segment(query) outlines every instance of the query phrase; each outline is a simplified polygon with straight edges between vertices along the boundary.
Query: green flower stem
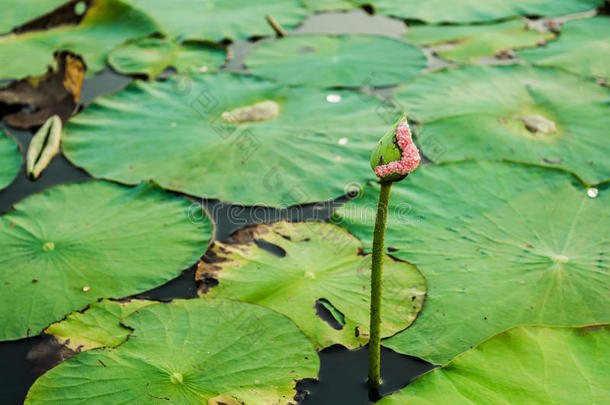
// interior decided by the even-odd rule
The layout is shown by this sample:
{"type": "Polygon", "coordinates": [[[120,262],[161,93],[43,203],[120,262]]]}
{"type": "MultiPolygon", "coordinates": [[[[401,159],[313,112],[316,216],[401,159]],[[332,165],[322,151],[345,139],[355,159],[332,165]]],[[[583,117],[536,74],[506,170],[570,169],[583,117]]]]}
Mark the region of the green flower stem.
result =
{"type": "Polygon", "coordinates": [[[391,187],[392,182],[382,182],[380,191],[374,233],[372,252],[371,293],[370,322],[369,357],[369,364],[368,381],[370,390],[376,390],[380,384],[380,355],[381,333],[382,276],[383,270],[383,258],[384,240],[387,218],[391,187]]]}

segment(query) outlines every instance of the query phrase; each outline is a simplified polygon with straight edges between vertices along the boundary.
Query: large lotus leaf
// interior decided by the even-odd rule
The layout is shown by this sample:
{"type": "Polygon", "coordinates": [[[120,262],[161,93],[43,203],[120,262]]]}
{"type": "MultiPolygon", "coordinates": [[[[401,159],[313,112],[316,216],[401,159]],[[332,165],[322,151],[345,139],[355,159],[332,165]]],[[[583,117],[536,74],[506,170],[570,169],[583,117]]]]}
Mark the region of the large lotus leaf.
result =
{"type": "Polygon", "coordinates": [[[429,371],[401,391],[381,400],[378,405],[401,405],[405,404],[422,405],[449,403],[456,405],[489,404],[606,404],[610,395],[610,386],[607,379],[610,372],[610,357],[607,352],[610,345],[610,328],[606,325],[579,328],[554,328],[538,326],[517,327],[499,334],[454,359],[444,367],[429,371]]]}
{"type": "Polygon", "coordinates": [[[45,334],[54,336],[58,342],[77,352],[103,347],[114,347],[124,342],[133,330],[119,324],[122,320],[136,311],[146,306],[154,304],[155,301],[133,299],[125,302],[106,300],[92,303],[84,312],[76,311],[60,321],[52,324],[44,330],[45,334]]]}
{"type": "MultiPolygon", "coordinates": [[[[352,349],[368,343],[369,331],[370,285],[370,255],[364,256],[362,252],[362,243],[355,237],[336,225],[317,222],[295,224],[286,222],[279,222],[269,225],[258,225],[237,235],[235,243],[218,243],[211,249],[212,263],[202,262],[197,275],[202,278],[216,277],[220,283],[207,294],[213,297],[224,297],[266,306],[291,318],[319,349],[338,343],[352,349]],[[316,314],[316,303],[321,304],[332,314],[336,322],[333,327],[316,314]],[[264,248],[270,244],[283,253],[278,258],[277,253],[264,248]]],[[[422,306],[426,289],[426,282],[415,266],[385,257],[384,262],[384,286],[381,336],[391,336],[409,326],[414,320],[422,306]]]]}
{"type": "Polygon", "coordinates": [[[4,33],[37,17],[49,12],[68,1],[69,0],[30,0],[26,1],[20,0],[2,0],[2,16],[0,19],[0,33],[4,33]]]}
{"type": "Polygon", "coordinates": [[[0,190],[9,185],[14,179],[20,169],[21,161],[21,155],[18,146],[11,138],[7,136],[0,130],[0,190]]]}
{"type": "Polygon", "coordinates": [[[445,44],[450,45],[445,49],[436,50],[437,55],[445,59],[465,63],[478,63],[482,57],[492,57],[500,52],[512,49],[535,46],[541,41],[548,40],[555,37],[553,33],[543,33],[533,30],[528,30],[525,22],[521,20],[509,20],[509,21],[493,24],[455,25],[411,25],[409,31],[405,36],[406,41],[419,45],[431,45],[436,46],[445,44]]]}
{"type": "Polygon", "coordinates": [[[270,15],[286,29],[291,29],[303,21],[308,15],[300,0],[267,0],[263,3],[247,0],[234,0],[229,2],[222,0],[183,0],[169,8],[166,0],[121,0],[149,14],[172,36],[181,39],[203,39],[215,41],[220,41],[224,39],[243,40],[253,36],[260,36],[273,35],[274,31],[265,19],[265,15],[270,15]]]}
{"type": "Polygon", "coordinates": [[[463,23],[488,21],[502,19],[513,16],[522,15],[553,16],[581,12],[593,9],[602,4],[605,0],[484,0],[428,0],[424,1],[418,0],[353,0],[361,4],[372,4],[377,12],[402,18],[422,20],[430,23],[449,22],[463,23]]]}
{"type": "Polygon", "coordinates": [[[601,16],[592,18],[566,22],[562,28],[560,38],[544,47],[519,52],[518,56],[536,65],[562,68],[579,75],[610,79],[610,18],[601,16]]]}
{"type": "Polygon", "coordinates": [[[160,403],[193,404],[216,404],[281,405],[293,403],[295,380],[316,377],[319,365],[318,357],[313,346],[293,322],[280,314],[259,306],[227,300],[192,299],[150,305],[126,318],[122,324],[134,330],[126,342],[114,349],[96,349],[79,354],[49,371],[36,381],[27,395],[26,404],[80,404],[84,403],[109,404],[127,403],[138,404],[160,403]]]}
{"type": "Polygon", "coordinates": [[[488,67],[472,66],[458,69],[449,69],[416,78],[395,93],[395,100],[416,120],[420,121],[419,140],[423,153],[437,162],[476,158],[499,160],[503,159],[563,168],[575,172],[586,184],[594,184],[610,179],[610,166],[607,136],[610,125],[610,91],[592,82],[556,69],[519,66],[506,66],[488,67]]]}
{"type": "Polygon", "coordinates": [[[264,42],[252,50],[245,60],[246,65],[254,74],[269,78],[282,83],[293,84],[307,84],[325,86],[359,87],[364,85],[381,86],[402,82],[416,75],[426,67],[427,59],[419,49],[400,40],[382,36],[358,34],[349,35],[302,34],[290,36],[270,42],[264,42]]]}
{"type": "MultiPolygon", "coordinates": [[[[425,306],[415,323],[407,330],[386,341],[385,345],[398,351],[418,356],[434,363],[443,363],[494,334],[512,326],[523,324],[542,324],[568,326],[610,321],[610,224],[609,195],[604,188],[595,199],[595,189],[587,190],[570,174],[559,170],[509,163],[468,161],[420,168],[404,181],[393,185],[385,246],[394,248],[392,254],[416,265],[428,280],[428,293],[425,306]]],[[[373,211],[379,187],[369,187],[362,197],[346,204],[337,214],[347,227],[371,246],[373,211]]]]}
{"type": "Polygon", "coordinates": [[[179,72],[205,72],[216,69],[224,63],[226,58],[226,52],[221,48],[201,41],[188,41],[182,44],[159,38],[141,38],[121,45],[114,49],[108,56],[108,63],[117,72],[125,74],[144,74],[150,77],[156,77],[168,67],[171,66],[179,72]]]}
{"type": "Polygon", "coordinates": [[[164,82],[134,83],[120,93],[99,99],[68,123],[63,138],[64,153],[75,164],[84,168],[93,175],[131,184],[151,178],[166,188],[180,191],[193,195],[220,199],[248,205],[284,205],[328,200],[344,194],[346,185],[372,177],[368,161],[369,154],[379,135],[387,130],[386,117],[379,113],[386,105],[376,98],[352,91],[328,91],[307,87],[290,87],[244,75],[220,73],[171,78],[164,82]],[[332,166],[333,176],[328,175],[332,166]]]}
{"type": "Polygon", "coordinates": [[[0,38],[0,78],[19,78],[30,75],[35,76],[45,73],[48,65],[53,61],[53,52],[57,50],[66,50],[71,51],[82,56],[87,65],[87,74],[91,75],[105,68],[107,55],[110,50],[127,39],[141,37],[159,31],[159,27],[145,15],[123,4],[118,0],[98,0],[93,4],[80,24],[59,26],[48,30],[40,31],[32,31],[21,34],[12,34],[0,38]]]}
{"type": "Polygon", "coordinates": [[[18,203],[14,209],[0,218],[0,245],[4,249],[0,259],[0,276],[3,281],[0,285],[0,340],[10,340],[35,335],[50,324],[102,297],[123,297],[153,288],[179,275],[182,270],[194,263],[205,250],[212,228],[206,217],[196,225],[189,221],[188,213],[192,204],[185,199],[173,196],[154,186],[143,184],[131,189],[101,180],[54,187],[18,203]]]}

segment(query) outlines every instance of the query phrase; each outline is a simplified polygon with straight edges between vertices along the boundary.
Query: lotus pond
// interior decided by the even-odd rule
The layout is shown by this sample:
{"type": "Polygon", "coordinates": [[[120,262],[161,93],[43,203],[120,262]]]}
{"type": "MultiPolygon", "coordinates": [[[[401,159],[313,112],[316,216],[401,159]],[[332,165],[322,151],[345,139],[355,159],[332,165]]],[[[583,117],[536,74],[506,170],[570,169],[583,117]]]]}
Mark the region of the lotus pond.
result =
{"type": "Polygon", "coordinates": [[[328,0],[179,0],[3,0],[0,18],[0,369],[1,404],[185,404],[232,405],[303,404],[608,404],[610,396],[610,159],[610,4],[601,0],[328,0]],[[399,146],[397,121],[405,112],[422,159],[418,168],[391,188],[383,250],[374,252],[376,214],[387,183],[370,166],[372,149],[399,146]],[[371,274],[377,259],[383,267],[381,306],[381,385],[373,391],[367,387],[369,340],[374,341],[371,274]]]}

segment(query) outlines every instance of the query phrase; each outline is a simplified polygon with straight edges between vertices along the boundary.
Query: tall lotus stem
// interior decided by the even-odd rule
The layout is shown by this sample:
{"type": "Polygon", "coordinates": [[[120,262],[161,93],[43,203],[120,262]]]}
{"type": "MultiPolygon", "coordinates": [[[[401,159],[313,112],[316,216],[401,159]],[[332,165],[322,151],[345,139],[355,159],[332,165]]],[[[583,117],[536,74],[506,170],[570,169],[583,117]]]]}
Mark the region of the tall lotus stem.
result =
{"type": "Polygon", "coordinates": [[[372,253],[371,280],[370,333],[369,346],[369,365],[368,378],[369,388],[373,391],[377,391],[381,382],[380,369],[381,324],[384,240],[392,183],[403,179],[419,165],[420,159],[417,147],[413,144],[410,130],[405,114],[402,118],[383,136],[374,149],[371,155],[371,165],[381,184],[374,231],[372,253]]]}

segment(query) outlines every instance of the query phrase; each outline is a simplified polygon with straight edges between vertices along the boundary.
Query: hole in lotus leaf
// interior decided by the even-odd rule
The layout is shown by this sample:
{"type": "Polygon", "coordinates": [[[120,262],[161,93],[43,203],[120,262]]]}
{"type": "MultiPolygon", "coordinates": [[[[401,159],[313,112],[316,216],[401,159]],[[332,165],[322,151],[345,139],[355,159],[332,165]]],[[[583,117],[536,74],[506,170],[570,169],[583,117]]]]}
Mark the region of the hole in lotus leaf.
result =
{"type": "MultiPolygon", "coordinates": [[[[216,242],[200,263],[195,278],[203,283],[199,289],[210,299],[223,297],[269,307],[293,320],[319,349],[336,344],[351,348],[363,346],[368,341],[369,311],[368,271],[371,261],[370,255],[362,257],[363,244],[352,235],[336,225],[319,222],[293,223],[283,221],[271,224],[263,224],[241,229],[225,242],[216,242]],[[279,246],[286,255],[279,261],[262,246],[261,242],[274,247],[279,246]],[[211,276],[218,279],[218,285],[211,289],[206,280],[211,276]],[[218,258],[212,264],[208,257],[213,255],[218,258]],[[360,332],[355,336],[356,326],[360,332]]],[[[421,307],[425,293],[425,281],[415,267],[407,263],[396,261],[386,255],[384,269],[387,280],[393,281],[385,287],[390,292],[383,297],[385,310],[382,331],[384,337],[391,336],[410,325],[421,307]],[[409,299],[414,294],[419,298],[415,303],[409,299]],[[409,298],[408,305],[402,304],[409,298]]]]}
{"type": "Polygon", "coordinates": [[[315,302],[316,315],[321,319],[326,322],[329,326],[336,330],[341,330],[345,325],[345,319],[344,315],[327,300],[322,297],[315,302]]]}
{"type": "Polygon", "coordinates": [[[221,118],[228,123],[236,123],[259,122],[273,120],[279,115],[279,105],[273,101],[267,100],[248,106],[240,107],[230,111],[226,111],[221,114],[221,118]]]}
{"type": "Polygon", "coordinates": [[[262,249],[269,253],[281,258],[284,258],[286,255],[286,251],[281,247],[275,244],[269,242],[262,239],[255,239],[254,241],[257,246],[262,249]]]}

